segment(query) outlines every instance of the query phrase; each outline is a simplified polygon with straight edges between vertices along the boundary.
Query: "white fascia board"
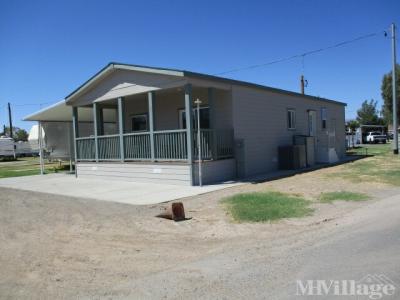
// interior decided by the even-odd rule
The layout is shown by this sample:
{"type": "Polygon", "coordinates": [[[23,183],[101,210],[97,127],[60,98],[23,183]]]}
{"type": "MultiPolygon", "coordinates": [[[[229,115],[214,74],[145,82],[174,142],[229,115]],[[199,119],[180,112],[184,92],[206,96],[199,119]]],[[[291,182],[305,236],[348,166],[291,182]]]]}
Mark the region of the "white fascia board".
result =
{"type": "Polygon", "coordinates": [[[158,69],[146,67],[131,66],[127,65],[115,64],[114,67],[116,69],[132,70],[133,71],[144,72],[158,74],[174,76],[183,77],[185,72],[177,71],[162,69],[158,69]]]}
{"type": "Polygon", "coordinates": [[[65,99],[62,100],[57,102],[56,103],[39,110],[39,111],[36,112],[24,117],[22,120],[25,121],[39,121],[43,119],[39,116],[41,115],[48,112],[52,111],[53,109],[57,109],[57,108],[61,109],[66,105],[65,103],[65,99]]]}

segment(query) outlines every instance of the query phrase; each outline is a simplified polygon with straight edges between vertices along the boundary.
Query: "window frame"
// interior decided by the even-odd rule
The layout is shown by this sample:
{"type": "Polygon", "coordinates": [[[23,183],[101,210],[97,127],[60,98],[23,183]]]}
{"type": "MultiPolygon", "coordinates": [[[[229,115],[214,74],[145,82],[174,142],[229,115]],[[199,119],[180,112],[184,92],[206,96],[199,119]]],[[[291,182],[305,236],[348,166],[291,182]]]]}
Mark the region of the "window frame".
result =
{"type": "Polygon", "coordinates": [[[325,130],[327,129],[328,111],[326,107],[321,107],[320,114],[321,112],[321,127],[324,131],[325,130]]]}
{"type": "MultiPolygon", "coordinates": [[[[187,129],[183,127],[183,115],[184,115],[186,111],[185,108],[181,108],[179,109],[178,110],[179,128],[182,129],[187,129]]],[[[192,107],[193,119],[194,124],[193,129],[196,130],[197,123],[194,121],[196,121],[197,111],[197,107],[192,107]]],[[[210,109],[209,105],[199,106],[199,108],[201,112],[201,109],[206,109],[210,110],[210,109]]],[[[201,128],[204,129],[211,129],[209,128],[201,128]]]]}
{"type": "Polygon", "coordinates": [[[148,113],[139,113],[141,114],[136,114],[130,115],[131,125],[131,132],[145,132],[149,131],[149,126],[148,113]],[[139,117],[145,117],[146,121],[146,129],[144,130],[134,130],[133,122],[134,118],[138,118],[139,117]]]}
{"type": "Polygon", "coordinates": [[[287,108],[286,113],[287,125],[287,129],[290,130],[296,130],[296,109],[292,108],[287,108]],[[291,119],[293,120],[290,120],[291,119]],[[290,126],[291,125],[293,126],[290,126]]]}

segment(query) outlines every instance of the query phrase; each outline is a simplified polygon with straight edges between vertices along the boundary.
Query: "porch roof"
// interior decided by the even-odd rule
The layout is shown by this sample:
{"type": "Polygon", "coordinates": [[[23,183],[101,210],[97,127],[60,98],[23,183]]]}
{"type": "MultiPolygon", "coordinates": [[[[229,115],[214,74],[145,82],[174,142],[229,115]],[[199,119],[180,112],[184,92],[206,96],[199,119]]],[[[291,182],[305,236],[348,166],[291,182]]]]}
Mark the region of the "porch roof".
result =
{"type": "MultiPolygon", "coordinates": [[[[23,118],[24,121],[36,121],[59,122],[72,122],[72,106],[67,106],[65,100],[61,100],[54,104],[40,110],[23,118]]],[[[79,109],[79,122],[93,122],[93,113],[91,108],[81,107],[79,109]]],[[[111,109],[104,109],[104,122],[116,122],[116,114],[115,110],[111,109]]]]}
{"type": "Polygon", "coordinates": [[[280,89],[258,84],[244,81],[200,73],[185,70],[166,68],[154,67],[146,66],[111,62],[67,96],[65,97],[67,104],[71,98],[89,89],[93,85],[116,70],[129,70],[133,71],[165,75],[186,78],[201,79],[231,85],[235,85],[244,86],[252,88],[261,89],[279,93],[307,98],[315,100],[324,101],[346,106],[346,103],[334,100],[310,95],[306,95],[296,92],[280,89]]]}

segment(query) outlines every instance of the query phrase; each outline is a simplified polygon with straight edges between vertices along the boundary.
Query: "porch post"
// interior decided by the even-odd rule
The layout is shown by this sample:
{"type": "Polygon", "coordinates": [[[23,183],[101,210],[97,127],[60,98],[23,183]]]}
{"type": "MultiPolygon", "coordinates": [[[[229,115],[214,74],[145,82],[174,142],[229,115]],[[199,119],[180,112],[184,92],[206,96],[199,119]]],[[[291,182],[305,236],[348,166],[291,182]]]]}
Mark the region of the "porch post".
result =
{"type": "Polygon", "coordinates": [[[213,160],[217,160],[217,134],[215,125],[216,121],[215,103],[214,92],[214,88],[208,88],[208,99],[210,123],[210,128],[212,131],[212,156],[213,160]]]}
{"type": "Polygon", "coordinates": [[[151,155],[151,160],[154,161],[155,161],[155,155],[154,136],[154,106],[155,96],[155,92],[148,92],[148,104],[149,124],[150,141],[151,155]]]}
{"type": "Polygon", "coordinates": [[[191,185],[194,185],[193,164],[193,125],[192,118],[193,116],[192,111],[193,113],[192,106],[192,86],[191,84],[187,84],[186,86],[185,84],[185,107],[186,123],[187,145],[187,155],[188,163],[190,164],[191,172],[191,185]]]}
{"type": "Polygon", "coordinates": [[[118,117],[119,127],[118,125],[119,130],[120,150],[120,158],[122,162],[125,160],[124,143],[124,135],[123,137],[124,131],[124,99],[121,97],[119,97],[118,100],[118,117]]]}
{"type": "Polygon", "coordinates": [[[104,122],[103,111],[102,107],[98,107],[98,134],[100,135],[104,135],[104,122]]]}
{"type": "MultiPolygon", "coordinates": [[[[44,175],[44,154],[43,147],[42,130],[42,126],[40,121],[38,121],[38,138],[40,162],[40,175],[44,175]]],[[[14,152],[15,154],[15,151],[14,152]]]]}
{"type": "Polygon", "coordinates": [[[73,137],[74,153],[74,157],[75,173],[75,177],[77,177],[77,142],[76,138],[80,137],[79,136],[78,117],[78,107],[73,107],[72,110],[72,121],[73,137]]]}
{"type": "Polygon", "coordinates": [[[97,103],[93,103],[93,120],[94,132],[95,150],[95,161],[97,162],[99,161],[99,157],[98,140],[98,108],[97,103]]]}

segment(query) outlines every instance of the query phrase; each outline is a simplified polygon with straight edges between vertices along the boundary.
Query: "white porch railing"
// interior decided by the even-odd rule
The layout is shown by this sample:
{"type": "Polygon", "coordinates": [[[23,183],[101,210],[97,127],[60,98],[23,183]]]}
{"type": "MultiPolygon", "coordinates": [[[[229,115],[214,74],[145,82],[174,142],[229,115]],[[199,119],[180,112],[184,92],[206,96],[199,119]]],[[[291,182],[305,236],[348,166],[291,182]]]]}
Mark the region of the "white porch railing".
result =
{"type": "Polygon", "coordinates": [[[151,149],[150,132],[142,132],[140,133],[129,133],[123,135],[124,143],[124,152],[125,160],[151,160],[151,149]]]}
{"type": "Polygon", "coordinates": [[[78,137],[80,138],[76,138],[76,155],[78,159],[82,161],[89,160],[94,160],[95,156],[95,138],[93,137],[78,137]]]}
{"type": "Polygon", "coordinates": [[[156,131],[154,133],[155,160],[187,160],[187,153],[186,130],[184,129],[182,130],[156,131]]]}
{"type": "MultiPolygon", "coordinates": [[[[188,159],[187,146],[187,133],[185,129],[177,130],[154,131],[154,158],[151,154],[151,136],[150,132],[127,133],[122,135],[124,148],[124,161],[184,161],[188,159]]],[[[202,129],[201,134],[202,160],[214,160],[233,157],[234,153],[233,142],[233,130],[229,129],[225,130],[202,129]]],[[[105,135],[97,137],[98,157],[98,161],[110,161],[121,160],[120,141],[120,135],[116,134],[114,135],[105,135]]],[[[77,158],[80,161],[92,161],[96,160],[96,156],[95,137],[82,137],[76,138],[77,158]]],[[[197,131],[194,129],[193,138],[194,159],[198,160],[198,142],[197,131]]]]}
{"type": "Polygon", "coordinates": [[[120,148],[119,135],[105,135],[103,136],[98,136],[98,149],[99,153],[98,158],[100,160],[120,160],[120,148]]]}

